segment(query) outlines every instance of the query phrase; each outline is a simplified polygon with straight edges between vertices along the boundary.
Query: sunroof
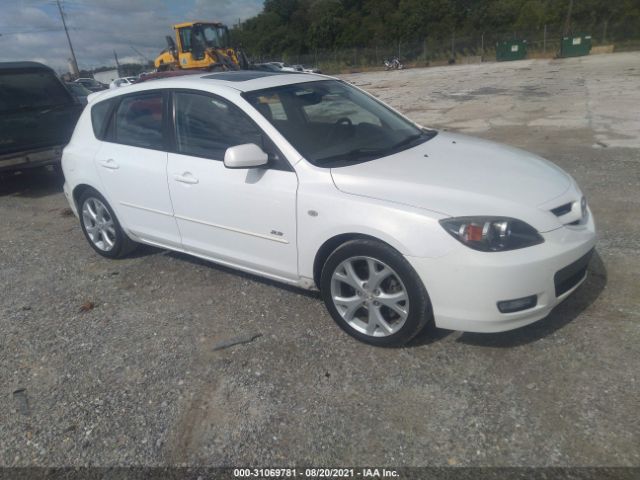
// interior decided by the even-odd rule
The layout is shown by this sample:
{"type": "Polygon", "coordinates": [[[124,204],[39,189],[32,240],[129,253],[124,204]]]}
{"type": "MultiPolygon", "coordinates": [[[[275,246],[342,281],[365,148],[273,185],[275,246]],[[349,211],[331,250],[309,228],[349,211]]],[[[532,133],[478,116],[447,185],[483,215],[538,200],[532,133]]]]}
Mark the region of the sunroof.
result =
{"type": "Polygon", "coordinates": [[[280,72],[258,71],[228,71],[226,72],[219,72],[208,75],[201,78],[220,80],[238,82],[246,81],[269,76],[278,75],[285,75],[289,72],[280,72]]]}

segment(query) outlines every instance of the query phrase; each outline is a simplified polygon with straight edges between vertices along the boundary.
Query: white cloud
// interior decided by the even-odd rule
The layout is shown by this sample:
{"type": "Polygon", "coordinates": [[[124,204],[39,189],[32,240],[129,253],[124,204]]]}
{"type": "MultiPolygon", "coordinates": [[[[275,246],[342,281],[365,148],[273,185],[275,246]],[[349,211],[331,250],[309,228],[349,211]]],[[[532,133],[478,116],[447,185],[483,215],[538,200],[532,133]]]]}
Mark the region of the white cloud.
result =
{"type": "MultiPolygon", "coordinates": [[[[171,24],[191,20],[220,20],[230,25],[237,22],[238,18],[245,19],[258,13],[262,7],[263,0],[193,0],[189,1],[171,0],[62,0],[73,45],[80,68],[93,68],[98,66],[115,64],[113,50],[117,52],[121,62],[140,61],[140,55],[134,51],[132,46],[151,61],[166,46],[165,35],[173,35],[171,24]]],[[[0,47],[3,53],[1,57],[2,61],[32,60],[39,61],[59,70],[67,68],[70,53],[57,8],[50,2],[0,0],[0,47]]]]}

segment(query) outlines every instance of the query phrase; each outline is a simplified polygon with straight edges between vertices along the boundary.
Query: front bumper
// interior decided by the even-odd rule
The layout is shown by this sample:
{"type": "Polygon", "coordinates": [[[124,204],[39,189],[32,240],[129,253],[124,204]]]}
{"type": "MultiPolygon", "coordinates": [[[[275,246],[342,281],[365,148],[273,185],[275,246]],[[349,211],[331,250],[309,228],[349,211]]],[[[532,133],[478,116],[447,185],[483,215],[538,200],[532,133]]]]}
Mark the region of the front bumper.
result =
{"type": "Polygon", "coordinates": [[[595,244],[595,226],[589,210],[587,223],[578,227],[564,227],[543,234],[546,242],[532,247],[506,252],[479,252],[461,245],[445,257],[433,258],[406,257],[421,278],[430,297],[436,326],[448,329],[475,332],[497,332],[511,330],[534,322],[547,316],[554,307],[574,292],[587,276],[575,273],[569,289],[561,288],[556,296],[556,273],[581,259],[593,249],[595,244]],[[498,302],[528,297],[537,294],[537,304],[529,309],[511,313],[501,313],[496,306],[498,302]]]}

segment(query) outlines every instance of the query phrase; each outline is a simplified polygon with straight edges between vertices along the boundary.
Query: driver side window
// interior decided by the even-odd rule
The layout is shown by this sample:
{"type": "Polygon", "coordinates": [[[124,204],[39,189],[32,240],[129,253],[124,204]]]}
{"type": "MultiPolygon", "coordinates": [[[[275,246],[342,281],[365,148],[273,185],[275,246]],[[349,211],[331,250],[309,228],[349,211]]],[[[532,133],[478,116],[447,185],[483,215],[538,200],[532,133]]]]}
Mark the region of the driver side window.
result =
{"type": "Polygon", "coordinates": [[[176,143],[178,152],[182,154],[207,158],[217,160],[223,160],[227,148],[238,145],[250,143],[262,146],[262,133],[239,108],[222,99],[196,93],[176,92],[174,96],[176,143]]]}

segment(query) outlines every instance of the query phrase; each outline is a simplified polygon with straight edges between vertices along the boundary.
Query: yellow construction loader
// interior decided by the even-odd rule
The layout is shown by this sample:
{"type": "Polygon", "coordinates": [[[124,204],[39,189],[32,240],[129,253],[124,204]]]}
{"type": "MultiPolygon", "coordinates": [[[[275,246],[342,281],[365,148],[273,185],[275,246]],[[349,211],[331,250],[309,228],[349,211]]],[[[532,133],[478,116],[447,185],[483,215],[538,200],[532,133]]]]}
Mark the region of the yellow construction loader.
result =
{"type": "Polygon", "coordinates": [[[166,37],[168,46],[154,61],[155,66],[158,71],[190,69],[206,69],[216,71],[248,69],[248,62],[245,55],[240,49],[230,47],[229,30],[224,24],[217,22],[185,22],[173,26],[175,33],[175,40],[169,36],[166,37]]]}

